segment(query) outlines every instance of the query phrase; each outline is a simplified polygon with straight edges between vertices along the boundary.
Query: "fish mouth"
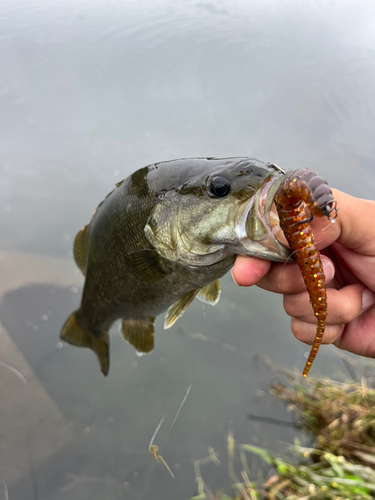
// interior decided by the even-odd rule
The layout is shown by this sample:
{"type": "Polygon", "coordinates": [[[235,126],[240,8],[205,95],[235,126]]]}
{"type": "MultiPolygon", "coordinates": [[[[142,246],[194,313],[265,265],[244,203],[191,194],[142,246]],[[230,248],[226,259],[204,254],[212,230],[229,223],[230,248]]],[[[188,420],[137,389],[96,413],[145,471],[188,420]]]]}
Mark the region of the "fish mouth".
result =
{"type": "Polygon", "coordinates": [[[251,242],[257,242],[262,248],[261,252],[257,256],[265,259],[284,262],[291,259],[291,253],[287,241],[281,228],[274,199],[278,189],[285,179],[285,174],[273,175],[267,177],[259,188],[256,193],[251,207],[246,218],[245,229],[247,236],[251,242]]]}

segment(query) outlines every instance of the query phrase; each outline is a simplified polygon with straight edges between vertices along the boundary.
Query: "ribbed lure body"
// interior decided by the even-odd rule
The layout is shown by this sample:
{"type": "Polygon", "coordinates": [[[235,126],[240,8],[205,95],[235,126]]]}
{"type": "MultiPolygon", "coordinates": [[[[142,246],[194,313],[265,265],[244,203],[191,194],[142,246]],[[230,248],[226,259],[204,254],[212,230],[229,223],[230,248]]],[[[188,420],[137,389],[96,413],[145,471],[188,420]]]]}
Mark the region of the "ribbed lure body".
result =
{"type": "Polygon", "coordinates": [[[313,345],[303,371],[303,376],[306,377],[316,356],[324,334],[327,312],[327,300],[324,274],[319,252],[315,243],[313,234],[309,223],[314,215],[320,217],[327,216],[329,220],[334,220],[337,213],[336,204],[333,198],[332,193],[326,182],[315,172],[307,169],[300,169],[293,172],[288,176],[280,187],[275,198],[280,224],[302,274],[317,321],[317,329],[313,345]],[[312,214],[309,218],[306,213],[306,205],[312,214]]]}

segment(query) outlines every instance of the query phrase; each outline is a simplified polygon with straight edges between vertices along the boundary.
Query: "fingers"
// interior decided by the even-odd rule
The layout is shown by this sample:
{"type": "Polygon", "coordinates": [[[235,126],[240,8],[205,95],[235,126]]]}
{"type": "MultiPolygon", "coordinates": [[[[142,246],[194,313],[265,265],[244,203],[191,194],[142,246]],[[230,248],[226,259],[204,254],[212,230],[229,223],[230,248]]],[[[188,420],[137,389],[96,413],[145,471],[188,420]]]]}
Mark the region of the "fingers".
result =
{"type": "Polygon", "coordinates": [[[341,349],[344,349],[355,354],[375,358],[374,325],[375,327],[375,309],[374,298],[372,299],[373,305],[366,309],[363,314],[347,325],[346,326],[341,336],[340,335],[334,344],[341,349]]]}
{"type": "MultiPolygon", "coordinates": [[[[319,248],[323,249],[337,241],[341,248],[347,247],[354,249],[358,253],[363,253],[370,258],[375,259],[375,232],[373,221],[375,210],[375,201],[357,199],[334,189],[333,194],[339,210],[335,225],[329,222],[325,218],[315,217],[312,226],[316,242],[319,248]]],[[[272,267],[265,261],[250,257],[238,256],[232,272],[232,276],[236,283],[242,286],[250,286],[256,283],[262,288],[277,293],[296,293],[304,290],[304,285],[297,266],[293,265],[272,263],[272,267]],[[264,276],[268,269],[271,270],[264,276]]],[[[332,278],[333,264],[322,255],[322,260],[327,284],[332,278]]],[[[358,255],[358,259],[362,259],[363,255],[358,255]]],[[[368,286],[372,285],[364,281],[368,286]]],[[[334,248],[338,248],[337,244],[334,248]]]]}
{"type": "MultiPolygon", "coordinates": [[[[301,275],[301,273],[297,264],[273,264],[269,271],[261,280],[257,282],[257,286],[269,291],[276,293],[287,294],[295,294],[306,290],[306,286],[301,275]]],[[[321,258],[327,284],[333,279],[335,272],[334,266],[331,260],[327,257],[322,255],[321,258]]]]}
{"type": "MultiPolygon", "coordinates": [[[[362,297],[365,286],[359,283],[347,286],[339,290],[333,289],[327,289],[327,315],[326,324],[344,324],[348,323],[357,317],[362,313],[362,297]]],[[[298,294],[284,296],[284,307],[287,314],[301,321],[313,323],[316,325],[316,319],[306,291],[298,294]]]]}
{"type": "MultiPolygon", "coordinates": [[[[322,342],[324,344],[334,343],[337,347],[359,355],[375,358],[375,345],[373,332],[375,323],[375,305],[373,305],[362,314],[346,325],[327,325],[325,331],[322,342]]],[[[291,326],[294,335],[299,340],[307,344],[311,345],[314,339],[316,326],[311,323],[306,323],[293,317],[291,326]]]]}
{"type": "MultiPolygon", "coordinates": [[[[375,289],[375,273],[370,271],[371,270],[375,269],[375,253],[372,255],[362,255],[335,242],[331,246],[331,248],[334,253],[333,257],[336,261],[338,268],[341,269],[344,281],[349,281],[348,274],[350,274],[363,283],[370,289],[375,289]]],[[[374,235],[374,241],[375,239],[375,233],[374,235]]]]}
{"type": "MultiPolygon", "coordinates": [[[[326,327],[323,339],[323,343],[341,343],[340,347],[354,341],[358,352],[362,354],[364,346],[359,345],[359,336],[348,335],[353,328],[353,325],[359,326],[365,316],[361,314],[374,306],[375,302],[375,294],[361,284],[356,284],[345,287],[341,290],[327,289],[327,298],[328,310],[326,327]],[[345,343],[341,338],[345,328],[345,343]]],[[[292,318],[292,329],[293,333],[298,340],[308,344],[312,344],[316,333],[316,319],[312,311],[307,292],[284,297],[284,307],[286,311],[292,318]]],[[[353,352],[353,345],[350,350],[353,352]]]]}
{"type": "Polygon", "coordinates": [[[234,266],[232,270],[232,276],[237,285],[244,286],[249,286],[253,285],[259,281],[269,270],[272,262],[251,257],[237,256],[234,266]]]}
{"type": "MultiPolygon", "coordinates": [[[[313,344],[316,332],[316,324],[308,323],[299,320],[295,318],[292,318],[291,327],[293,333],[296,338],[300,341],[307,344],[311,345],[313,344]]],[[[335,342],[339,338],[343,331],[346,325],[326,325],[324,335],[322,340],[322,344],[330,344],[335,342]]]]}

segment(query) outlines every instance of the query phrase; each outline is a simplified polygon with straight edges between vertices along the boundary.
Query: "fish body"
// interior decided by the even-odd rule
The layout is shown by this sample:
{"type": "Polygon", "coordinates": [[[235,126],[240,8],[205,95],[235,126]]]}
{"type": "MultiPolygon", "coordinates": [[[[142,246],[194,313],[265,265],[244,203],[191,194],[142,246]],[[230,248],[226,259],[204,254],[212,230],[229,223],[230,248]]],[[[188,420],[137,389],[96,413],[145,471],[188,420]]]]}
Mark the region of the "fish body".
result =
{"type": "Polygon", "coordinates": [[[158,163],[142,168],[120,183],[116,187],[97,208],[90,223],[77,234],[74,245],[74,255],[77,264],[86,277],[80,308],[69,317],[61,332],[61,338],[71,344],[89,347],[95,351],[100,361],[102,372],[106,375],[109,369],[109,329],[114,321],[121,318],[123,336],[140,352],[149,352],[153,349],[155,317],[168,309],[164,327],[169,328],[186,309],[195,296],[208,303],[216,304],[220,294],[219,279],[233,266],[236,254],[251,255],[270,260],[287,261],[290,251],[275,238],[270,216],[273,199],[278,188],[285,178],[284,172],[273,164],[267,164],[256,159],[239,157],[222,159],[210,158],[183,159],[158,163]]]}

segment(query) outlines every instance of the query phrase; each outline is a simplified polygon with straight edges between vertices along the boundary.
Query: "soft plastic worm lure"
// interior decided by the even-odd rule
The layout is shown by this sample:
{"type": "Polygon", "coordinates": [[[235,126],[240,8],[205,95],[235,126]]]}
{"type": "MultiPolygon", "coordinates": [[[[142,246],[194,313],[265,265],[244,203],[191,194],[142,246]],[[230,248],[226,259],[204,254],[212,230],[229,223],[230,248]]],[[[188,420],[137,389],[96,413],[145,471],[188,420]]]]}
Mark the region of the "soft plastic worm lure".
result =
{"type": "Polygon", "coordinates": [[[330,189],[327,184],[316,172],[305,169],[300,169],[291,173],[280,186],[276,195],[275,200],[281,227],[298,264],[307,289],[314,312],[318,322],[315,338],[307,361],[304,368],[302,375],[306,377],[316,356],[321,343],[325,328],[327,312],[327,300],[324,274],[319,252],[315,244],[313,235],[309,224],[315,215],[319,217],[327,216],[329,220],[333,222],[337,216],[337,208],[330,189]],[[310,211],[310,217],[307,217],[305,209],[306,205],[310,211]]]}

